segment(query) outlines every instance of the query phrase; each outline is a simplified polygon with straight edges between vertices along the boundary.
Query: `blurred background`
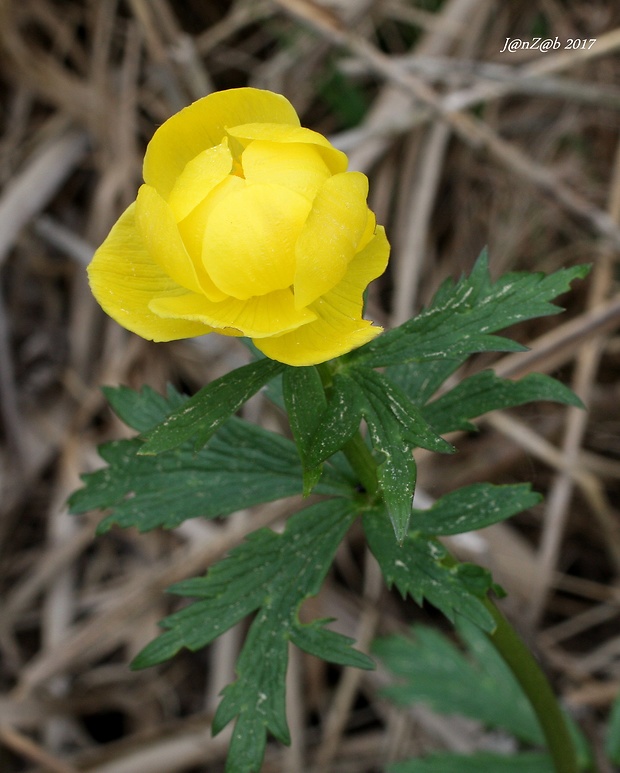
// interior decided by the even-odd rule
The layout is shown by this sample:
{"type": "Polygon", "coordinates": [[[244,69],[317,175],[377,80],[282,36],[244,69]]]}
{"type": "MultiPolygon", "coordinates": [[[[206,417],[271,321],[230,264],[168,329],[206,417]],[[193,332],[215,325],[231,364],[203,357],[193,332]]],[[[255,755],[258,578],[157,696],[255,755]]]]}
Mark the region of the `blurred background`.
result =
{"type": "MultiPolygon", "coordinates": [[[[0,769],[4,772],[215,773],[224,769],[227,731],[211,739],[208,727],[222,686],[231,681],[244,628],[234,629],[207,652],[183,655],[157,669],[132,674],[127,663],[157,633],[157,621],[173,608],[163,589],[183,577],[201,573],[258,525],[277,524],[300,505],[298,499],[274,504],[215,523],[197,520],[171,532],[143,535],[117,530],[95,539],[98,516],[69,516],[64,503],[84,472],[100,467],[96,445],[129,433],[106,407],[100,386],[119,383],[163,389],[168,381],[189,392],[248,360],[246,349],[235,339],[211,336],[195,341],[152,345],[107,320],[89,293],[84,271],[93,251],[138,190],[144,148],[157,126],[178,109],[214,90],[250,85],[284,93],[293,103],[305,125],[327,135],[371,181],[370,203],[393,246],[389,270],[371,289],[367,315],[387,326],[397,325],[425,306],[442,280],[467,272],[486,244],[494,277],[508,270],[552,270],[579,263],[592,263],[591,276],[561,300],[567,311],[509,331],[532,350],[516,357],[479,358],[471,368],[494,366],[502,374],[547,371],[572,386],[589,408],[587,412],[542,404],[494,414],[479,422],[479,432],[454,438],[460,452],[449,459],[420,454],[419,487],[427,500],[467,483],[531,481],[547,500],[531,512],[450,545],[460,557],[487,565],[508,592],[506,611],[534,649],[566,705],[599,751],[605,719],[620,684],[620,523],[618,509],[620,470],[620,301],[616,263],[620,244],[620,5],[614,0],[537,0],[519,4],[484,0],[101,0],[0,0],[0,697],[0,769]],[[545,52],[508,42],[560,41],[545,52]]],[[[292,651],[289,684],[290,749],[269,745],[263,770],[372,773],[388,763],[434,749],[488,749],[489,737],[478,727],[434,715],[423,706],[397,711],[380,696],[384,673],[341,672],[292,651]]],[[[356,532],[338,554],[336,569],[312,607],[312,616],[338,618],[338,628],[367,646],[372,639],[416,621],[444,625],[431,611],[397,599],[382,586],[356,532]]],[[[286,434],[284,417],[259,397],[246,406],[244,416],[286,434]]]]}

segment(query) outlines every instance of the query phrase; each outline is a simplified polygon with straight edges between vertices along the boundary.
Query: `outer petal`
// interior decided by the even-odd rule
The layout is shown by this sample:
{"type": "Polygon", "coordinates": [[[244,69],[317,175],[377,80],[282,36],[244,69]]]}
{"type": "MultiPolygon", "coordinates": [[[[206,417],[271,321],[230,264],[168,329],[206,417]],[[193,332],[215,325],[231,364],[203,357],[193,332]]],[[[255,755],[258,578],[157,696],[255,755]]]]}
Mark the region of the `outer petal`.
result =
{"type": "Polygon", "coordinates": [[[299,119],[294,109],[285,97],[271,92],[250,88],[242,88],[215,92],[195,102],[170,118],[156,131],[147,148],[143,168],[144,180],[166,198],[188,162],[204,150],[219,144],[225,135],[225,127],[254,122],[261,122],[299,126],[299,119]]]}
{"type": "Polygon", "coordinates": [[[178,318],[202,322],[226,334],[241,335],[257,338],[282,334],[314,321],[317,317],[312,311],[305,309],[299,311],[295,309],[292,293],[289,289],[272,292],[266,295],[243,301],[231,298],[218,303],[211,302],[203,296],[193,293],[188,293],[182,296],[157,298],[151,302],[150,307],[153,311],[163,317],[178,318]]]}
{"type": "Polygon", "coordinates": [[[227,131],[228,135],[238,140],[242,147],[247,147],[251,142],[256,140],[269,141],[283,144],[290,143],[312,145],[319,152],[332,174],[344,173],[348,166],[348,160],[346,155],[334,147],[324,136],[319,133],[304,127],[283,125],[279,122],[265,123],[251,123],[237,126],[231,123],[227,131]]]}
{"type": "Polygon", "coordinates": [[[204,233],[203,259],[206,270],[217,287],[225,293],[241,300],[290,287],[293,282],[295,267],[295,243],[310,210],[310,202],[299,194],[277,185],[257,183],[250,184],[225,196],[209,214],[204,233]]]}
{"type": "Polygon", "coordinates": [[[213,189],[217,185],[225,179],[232,170],[232,157],[226,141],[218,145],[203,151],[187,163],[183,171],[175,182],[168,198],[168,203],[177,222],[185,218],[213,189]]]}
{"type": "Polygon", "coordinates": [[[163,319],[150,311],[149,304],[153,297],[173,297],[185,291],[160,269],[149,253],[143,240],[137,231],[134,220],[135,203],[132,203],[121,216],[106,239],[96,252],[88,268],[89,283],[94,296],[106,313],[127,329],[149,340],[165,341],[198,336],[210,332],[211,328],[199,322],[176,319],[163,319]]]}
{"type": "Polygon", "coordinates": [[[316,196],[313,206],[296,246],[296,270],[294,280],[294,289],[297,306],[307,306],[336,285],[343,277],[365,231],[369,216],[366,200],[368,189],[368,180],[362,173],[352,172],[333,176],[327,180],[316,196]]]}
{"type": "Polygon", "coordinates": [[[356,255],[342,281],[331,291],[312,305],[311,309],[319,315],[317,320],[292,332],[277,337],[255,340],[255,344],[264,354],[272,359],[294,366],[305,366],[319,363],[341,355],[368,342],[382,332],[382,328],[373,326],[370,322],[362,319],[363,293],[368,283],[385,271],[389,255],[389,247],[383,227],[377,227],[376,235],[361,252],[356,255]]]}
{"type": "Polygon", "coordinates": [[[201,286],[196,266],[189,255],[182,240],[171,209],[154,188],[143,184],[139,189],[136,201],[135,220],[137,228],[153,258],[163,271],[182,287],[200,292],[201,286]]]}
{"type": "MultiPolygon", "coordinates": [[[[384,272],[388,263],[390,248],[383,226],[377,226],[375,235],[372,239],[352,260],[345,275],[340,283],[324,296],[320,300],[336,308],[344,315],[350,318],[361,317],[363,309],[363,294],[370,283],[384,272]]],[[[316,310],[314,304],[311,309],[316,310]]]]}
{"type": "Polygon", "coordinates": [[[316,148],[308,144],[290,143],[281,143],[257,140],[250,143],[243,153],[241,159],[244,175],[248,182],[272,183],[291,189],[304,196],[312,202],[321,186],[332,175],[329,168],[316,148]]]}

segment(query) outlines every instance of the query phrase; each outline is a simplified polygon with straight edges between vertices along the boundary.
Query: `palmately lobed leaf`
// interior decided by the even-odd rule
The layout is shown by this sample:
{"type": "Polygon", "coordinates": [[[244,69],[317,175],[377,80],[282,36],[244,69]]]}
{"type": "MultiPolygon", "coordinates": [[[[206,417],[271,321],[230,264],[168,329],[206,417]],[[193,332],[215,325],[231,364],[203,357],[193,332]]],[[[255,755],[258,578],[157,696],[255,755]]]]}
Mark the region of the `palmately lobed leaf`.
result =
{"type": "MultiPolygon", "coordinates": [[[[290,440],[233,416],[219,428],[207,446],[195,453],[192,441],[187,441],[180,447],[155,456],[139,455],[144,443],[138,438],[116,441],[102,445],[98,451],[108,466],[83,476],[85,486],[73,494],[69,501],[71,512],[78,513],[96,509],[111,509],[99,526],[99,533],[105,532],[114,525],[146,531],[159,527],[175,528],[186,519],[200,517],[215,518],[261,503],[302,493],[302,468],[295,446],[290,440]]],[[[135,428],[148,431],[148,422],[159,422],[182,402],[182,397],[171,391],[167,399],[148,388],[138,393],[121,387],[116,390],[106,390],[112,405],[121,417],[141,426],[135,428]]],[[[331,465],[326,465],[315,491],[320,494],[350,497],[355,494],[355,481],[331,465]]]]}
{"type": "MultiPolygon", "coordinates": [[[[449,368],[456,369],[470,354],[486,351],[519,351],[525,348],[512,340],[494,335],[498,331],[525,320],[557,313],[562,310],[550,302],[569,289],[572,280],[586,276],[589,266],[578,266],[561,270],[550,275],[540,273],[516,272],[504,275],[494,283],[490,280],[487,254],[483,251],[469,277],[463,278],[456,284],[449,280],[442,285],[428,308],[404,324],[386,333],[347,356],[347,362],[372,367],[397,366],[412,362],[421,363],[439,360],[451,360],[449,368]]],[[[441,372],[442,381],[450,373],[441,372]]]]}
{"type": "Polygon", "coordinates": [[[411,705],[422,702],[434,711],[443,714],[459,714],[478,721],[488,727],[501,728],[523,741],[535,745],[544,745],[544,737],[532,708],[512,672],[488,638],[478,627],[459,617],[457,629],[467,648],[464,653],[442,633],[426,626],[413,626],[412,635],[396,635],[379,639],[373,643],[373,652],[398,680],[384,689],[384,694],[400,705],[411,705]]]}
{"type": "Polygon", "coordinates": [[[268,731],[285,744],[289,740],[285,709],[285,682],[289,640],[308,652],[336,663],[365,668],[375,667],[371,659],[352,648],[353,641],[324,627],[324,619],[302,625],[297,614],[303,601],[318,592],[341,541],[357,514],[355,503],[342,499],[331,499],[316,504],[293,515],[281,535],[265,528],[257,531],[202,577],[179,583],[170,590],[178,594],[189,594],[199,599],[163,621],[164,633],[145,648],[134,661],[134,667],[141,668],[153,665],[171,657],[183,647],[195,650],[203,647],[248,614],[257,611],[236,666],[237,680],[225,689],[213,723],[213,731],[217,732],[237,717],[228,758],[227,770],[259,771],[268,731]]]}
{"type": "MultiPolygon", "coordinates": [[[[560,311],[550,302],[588,269],[581,266],[551,275],[514,273],[492,282],[484,254],[468,278],[443,284],[429,307],[415,318],[341,359],[326,390],[315,366],[294,368],[264,358],[218,379],[187,400],[171,389],[165,398],[147,388],[138,393],[123,387],[105,392],[116,413],[144,437],[107,443],[99,452],[108,466],[84,477],[85,486],[69,502],[74,513],[101,507],[111,511],[98,527],[103,532],[115,524],[145,529],[176,526],[189,517],[218,517],[252,505],[310,491],[334,497],[293,515],[282,534],[259,529],[204,576],[176,584],[170,591],[196,600],[162,622],[165,631],[142,651],[132,665],[138,669],[166,661],[184,647],[196,652],[248,615],[256,613],[237,664],[237,680],[226,688],[212,726],[215,732],[236,719],[226,769],[230,773],[260,771],[268,732],[284,743],[290,742],[285,710],[285,683],[289,643],[335,664],[373,668],[371,659],[352,648],[354,641],[326,628],[324,619],[302,624],[297,616],[301,603],[318,592],[341,540],[359,512],[358,483],[337,457],[365,419],[377,464],[379,495],[364,503],[363,524],[368,543],[388,584],[422,604],[428,601],[455,623],[464,618],[486,632],[493,630],[494,621],[483,602],[493,583],[486,569],[456,562],[435,536],[461,533],[496,523],[540,501],[527,485],[501,486],[478,484],[444,495],[429,511],[411,510],[417,472],[412,452],[417,446],[441,453],[454,450],[440,434],[472,428],[471,419],[488,411],[542,399],[578,406],[579,402],[570,390],[547,376],[534,375],[513,383],[488,372],[474,375],[429,404],[439,385],[474,352],[523,350],[523,346],[494,334],[516,322],[560,311]],[[233,415],[256,391],[280,378],[294,442],[238,419],[233,415]]],[[[469,715],[492,723],[503,708],[487,683],[486,701],[476,704],[476,684],[496,667],[490,655],[483,667],[435,642],[417,661],[424,671],[414,679],[415,686],[469,710],[469,715]]],[[[449,767],[457,757],[412,761],[420,772],[468,770],[449,767]]],[[[508,708],[505,723],[522,739],[538,741],[525,724],[518,726],[516,705],[508,708]]],[[[480,771],[495,760],[494,772],[511,770],[500,757],[479,755],[480,771]]],[[[536,770],[545,770],[546,757],[527,757],[536,770]]],[[[515,698],[507,687],[505,701],[515,698]]]]}
{"type": "Polygon", "coordinates": [[[410,596],[419,604],[427,601],[442,612],[449,620],[454,621],[458,613],[484,630],[493,631],[495,623],[481,600],[493,585],[490,574],[486,570],[471,564],[460,564],[452,559],[446,548],[437,540],[427,535],[410,532],[400,545],[395,539],[389,517],[385,509],[377,508],[364,513],[363,526],[370,550],[377,560],[388,586],[395,586],[403,597],[410,596]]]}

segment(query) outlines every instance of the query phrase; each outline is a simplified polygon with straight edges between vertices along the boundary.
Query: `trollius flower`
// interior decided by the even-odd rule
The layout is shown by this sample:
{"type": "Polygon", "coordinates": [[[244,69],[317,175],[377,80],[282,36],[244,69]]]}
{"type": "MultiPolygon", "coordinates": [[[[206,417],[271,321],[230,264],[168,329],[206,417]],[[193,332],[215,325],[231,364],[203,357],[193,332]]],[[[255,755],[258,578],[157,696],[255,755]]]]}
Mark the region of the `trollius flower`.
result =
{"type": "Polygon", "coordinates": [[[147,148],[143,167],[144,184],[96,253],[88,270],[91,289],[103,309],[121,325],[145,338],[161,342],[213,333],[248,337],[268,357],[294,366],[321,363],[368,342],[382,331],[362,317],[363,293],[368,284],[385,270],[389,253],[387,238],[367,205],[368,181],[362,173],[347,172],[347,158],[318,133],[302,127],[292,106],[283,96],[249,87],[210,94],[174,115],[157,130],[147,148]]]}

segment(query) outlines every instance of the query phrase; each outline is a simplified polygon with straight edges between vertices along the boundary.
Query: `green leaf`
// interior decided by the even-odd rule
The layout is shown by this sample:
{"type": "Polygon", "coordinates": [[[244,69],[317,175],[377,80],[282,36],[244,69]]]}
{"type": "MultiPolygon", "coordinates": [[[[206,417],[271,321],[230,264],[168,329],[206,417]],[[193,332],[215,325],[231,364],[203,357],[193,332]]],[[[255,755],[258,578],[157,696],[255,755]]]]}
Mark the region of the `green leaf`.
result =
{"type": "Polygon", "coordinates": [[[306,453],[309,465],[317,465],[324,461],[340,450],[353,436],[360,426],[364,402],[363,398],[357,385],[347,376],[339,373],[335,373],[327,395],[327,405],[323,413],[320,417],[314,434],[308,445],[306,453]]]}
{"type": "Polygon", "coordinates": [[[355,640],[322,627],[331,620],[316,620],[309,624],[301,626],[291,632],[291,641],[300,649],[321,659],[344,666],[349,666],[368,670],[375,667],[373,661],[364,654],[351,648],[355,640]]]}
{"type": "MultiPolygon", "coordinates": [[[[281,436],[234,417],[220,427],[207,447],[195,454],[191,442],[155,457],[138,455],[143,443],[139,438],[111,442],[100,447],[99,453],[109,466],[83,476],[85,487],[75,492],[69,500],[70,511],[77,513],[100,508],[111,508],[112,512],[100,523],[98,532],[105,532],[114,524],[146,531],[157,527],[174,528],[188,518],[222,516],[253,505],[301,493],[302,468],[294,444],[281,436]]],[[[148,421],[159,422],[181,398],[177,394],[166,399],[149,389],[137,393],[121,388],[107,391],[113,405],[125,418],[140,417],[140,429],[148,431],[148,421]]],[[[353,496],[355,481],[330,465],[326,465],[316,493],[331,495],[353,496]]]]}
{"type": "Polygon", "coordinates": [[[381,454],[381,460],[377,466],[377,482],[393,528],[392,541],[395,537],[399,544],[403,541],[407,533],[416,481],[417,469],[412,453],[412,445],[404,440],[402,427],[384,402],[371,396],[366,395],[367,400],[363,410],[369,429],[373,448],[381,454]]]}
{"type": "Polygon", "coordinates": [[[543,497],[532,491],[529,484],[504,485],[495,485],[488,483],[476,483],[447,494],[436,501],[431,508],[422,510],[413,509],[411,520],[411,528],[417,532],[442,536],[458,534],[479,529],[508,518],[539,503],[543,497]]]}
{"type": "Polygon", "coordinates": [[[140,432],[147,432],[167,417],[173,411],[179,408],[187,398],[182,395],[169,384],[166,396],[160,395],[148,386],[143,387],[142,391],[135,391],[125,386],[111,387],[103,387],[102,391],[111,407],[120,419],[128,426],[140,432]]]}
{"type": "Polygon", "coordinates": [[[363,398],[362,411],[368,425],[373,446],[382,456],[377,468],[378,483],[392,523],[396,539],[401,543],[407,532],[416,480],[416,465],[412,453],[415,446],[442,452],[452,452],[454,448],[435,433],[422,416],[420,412],[400,390],[381,374],[371,370],[354,368],[347,371],[347,377],[356,384],[363,398]]]}
{"type": "Polygon", "coordinates": [[[376,640],[373,645],[373,652],[399,681],[382,690],[384,694],[399,705],[412,705],[421,701],[435,712],[448,715],[459,714],[478,721],[487,727],[504,729],[522,741],[536,745],[544,745],[545,741],[536,716],[516,679],[487,636],[474,625],[459,618],[457,629],[468,650],[462,653],[443,633],[424,626],[413,626],[412,636],[392,636],[376,640]]]}
{"type": "Polygon", "coordinates": [[[353,650],[349,639],[322,629],[325,620],[302,625],[298,617],[298,610],[304,600],[317,593],[332,562],[337,548],[356,515],[354,504],[342,499],[331,499],[303,510],[291,518],[282,535],[264,528],[255,532],[203,577],[180,583],[170,588],[173,593],[198,597],[197,601],[163,621],[166,632],[144,649],[134,661],[134,668],[143,668],[166,660],[184,647],[194,651],[203,647],[251,612],[257,611],[236,667],[237,680],[225,689],[213,723],[215,734],[233,719],[237,720],[227,762],[227,771],[259,771],[268,731],[283,743],[290,742],[285,712],[285,683],[288,641],[293,641],[303,649],[326,659],[367,668],[374,667],[371,659],[353,650]]]}
{"type": "Polygon", "coordinates": [[[283,395],[292,433],[303,465],[303,482],[304,496],[309,495],[321,476],[321,463],[309,464],[308,460],[311,456],[311,451],[320,418],[326,410],[327,402],[321,378],[317,369],[313,366],[308,367],[290,367],[285,370],[283,376],[283,395]]]}
{"type": "Polygon", "coordinates": [[[399,546],[395,541],[390,522],[385,512],[377,509],[364,513],[363,526],[370,549],[378,562],[387,585],[396,587],[403,597],[410,596],[420,605],[426,600],[442,612],[449,620],[454,621],[458,612],[484,630],[490,631],[494,629],[494,621],[481,600],[492,585],[490,574],[484,569],[467,563],[460,564],[454,561],[442,544],[431,537],[410,532],[399,546]]]}
{"type": "Polygon", "coordinates": [[[610,761],[616,765],[620,765],[620,691],[612,706],[609,718],[605,742],[605,747],[606,753],[610,761]]]}
{"type": "Polygon", "coordinates": [[[349,375],[358,384],[366,399],[367,409],[364,413],[366,420],[374,415],[379,416],[386,415],[389,411],[400,427],[400,433],[403,440],[412,448],[419,447],[439,453],[453,453],[455,449],[436,432],[425,419],[421,412],[404,393],[386,377],[382,374],[370,369],[355,368],[348,371],[349,375]]]}
{"type": "Polygon", "coordinates": [[[549,754],[532,753],[521,753],[510,756],[491,753],[478,753],[471,755],[445,754],[435,754],[422,759],[414,759],[390,765],[387,769],[389,773],[554,773],[554,767],[549,754]]]}
{"type": "Polygon", "coordinates": [[[416,406],[422,408],[444,382],[467,359],[468,355],[464,355],[460,357],[438,360],[428,360],[421,362],[411,362],[395,365],[385,369],[386,376],[406,394],[416,406]]]}
{"type": "Polygon", "coordinates": [[[141,455],[154,455],[176,448],[189,439],[194,438],[197,450],[205,445],[217,428],[233,414],[254,394],[270,380],[283,371],[285,366],[281,363],[267,359],[262,359],[237,369],[212,382],[186,401],[158,426],[148,432],[145,443],[141,450],[141,455]]]}
{"type": "Polygon", "coordinates": [[[583,408],[581,401],[568,387],[551,377],[541,374],[531,374],[517,381],[500,378],[491,371],[484,371],[463,380],[460,384],[423,408],[422,412],[426,420],[441,434],[457,430],[472,430],[476,427],[468,420],[493,410],[507,408],[539,400],[552,401],[583,408]]]}
{"type": "Polygon", "coordinates": [[[539,273],[522,272],[508,273],[492,284],[489,276],[487,254],[483,252],[468,278],[463,278],[455,285],[450,279],[441,286],[430,306],[420,314],[397,328],[387,332],[347,356],[347,362],[373,367],[392,366],[411,362],[422,363],[435,360],[451,360],[450,368],[454,370],[469,354],[486,351],[522,351],[524,347],[508,339],[493,335],[497,331],[524,320],[556,313],[561,310],[549,302],[567,290],[574,279],[584,277],[590,269],[586,265],[561,270],[549,276],[539,273]]]}

